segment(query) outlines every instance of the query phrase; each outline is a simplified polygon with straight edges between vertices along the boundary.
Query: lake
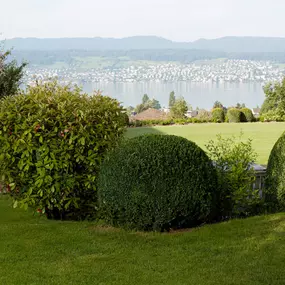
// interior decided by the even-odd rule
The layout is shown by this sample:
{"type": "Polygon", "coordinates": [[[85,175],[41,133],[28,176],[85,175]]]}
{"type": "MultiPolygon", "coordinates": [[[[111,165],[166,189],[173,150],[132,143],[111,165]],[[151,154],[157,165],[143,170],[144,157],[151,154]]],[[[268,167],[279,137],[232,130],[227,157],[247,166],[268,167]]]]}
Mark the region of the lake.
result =
{"type": "Polygon", "coordinates": [[[176,96],[183,96],[187,102],[194,108],[198,107],[208,109],[212,108],[213,104],[216,100],[220,101],[224,106],[231,106],[237,103],[245,103],[247,107],[254,108],[258,106],[261,106],[265,98],[261,83],[256,82],[250,83],[211,83],[189,82],[182,81],[184,82],[167,82],[152,82],[116,83],[86,83],[82,86],[84,91],[91,94],[95,90],[100,90],[104,92],[102,94],[116,98],[126,106],[130,105],[134,106],[140,103],[143,95],[146,93],[150,98],[154,98],[160,101],[162,107],[168,106],[169,92],[175,91],[176,96]]]}

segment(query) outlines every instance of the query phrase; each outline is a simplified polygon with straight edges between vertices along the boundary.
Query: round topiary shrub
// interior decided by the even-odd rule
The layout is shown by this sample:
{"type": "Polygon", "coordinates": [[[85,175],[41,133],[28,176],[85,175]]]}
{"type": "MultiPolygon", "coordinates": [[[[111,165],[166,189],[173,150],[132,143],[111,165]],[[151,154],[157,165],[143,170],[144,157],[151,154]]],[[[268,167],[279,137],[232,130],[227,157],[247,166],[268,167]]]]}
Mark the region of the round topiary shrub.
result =
{"type": "Polygon", "coordinates": [[[212,219],[215,212],[217,184],[217,175],[212,163],[204,151],[194,143],[182,137],[161,135],[148,135],[131,139],[126,141],[108,155],[101,167],[98,180],[98,197],[103,219],[112,225],[141,230],[153,230],[162,231],[171,228],[192,226],[212,219]]]}
{"type": "Polygon", "coordinates": [[[238,123],[242,122],[242,113],[239,109],[233,108],[232,108],[227,111],[227,118],[229,123],[238,123]]]}
{"type": "Polygon", "coordinates": [[[283,134],[278,140],[275,144],[271,152],[268,163],[265,184],[265,199],[266,203],[270,205],[270,207],[275,209],[281,206],[284,210],[285,206],[285,134],[283,134]]]}
{"type": "Polygon", "coordinates": [[[225,113],[223,109],[224,108],[214,108],[212,111],[212,117],[214,122],[220,123],[225,122],[225,113]]]}
{"type": "Polygon", "coordinates": [[[242,109],[241,110],[242,114],[245,121],[246,122],[254,122],[255,119],[252,112],[249,108],[244,108],[242,109]]]}
{"type": "Polygon", "coordinates": [[[0,103],[0,150],[1,174],[5,175],[4,179],[5,183],[10,185],[11,189],[10,193],[14,199],[14,206],[31,207],[56,219],[80,219],[94,213],[94,205],[97,201],[96,182],[99,166],[107,150],[115,145],[124,133],[126,122],[126,116],[118,101],[98,94],[91,96],[84,94],[77,87],[65,86],[64,87],[54,82],[29,88],[25,93],[5,98],[0,103]]]}

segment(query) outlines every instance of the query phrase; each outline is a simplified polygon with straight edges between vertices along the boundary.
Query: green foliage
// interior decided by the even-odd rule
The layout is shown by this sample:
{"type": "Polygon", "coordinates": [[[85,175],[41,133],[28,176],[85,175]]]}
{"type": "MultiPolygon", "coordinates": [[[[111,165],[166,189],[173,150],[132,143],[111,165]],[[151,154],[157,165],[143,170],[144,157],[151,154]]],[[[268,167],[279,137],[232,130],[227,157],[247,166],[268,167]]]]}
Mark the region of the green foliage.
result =
{"type": "Polygon", "coordinates": [[[132,106],[130,106],[126,108],[126,112],[129,117],[132,113],[133,111],[134,113],[135,108],[132,106]]]}
{"type": "Polygon", "coordinates": [[[214,122],[216,122],[221,123],[225,121],[225,113],[223,109],[224,108],[216,108],[212,110],[212,118],[214,122]]]}
{"type": "Polygon", "coordinates": [[[223,104],[219,101],[215,101],[213,107],[213,109],[219,109],[217,108],[222,109],[223,109],[223,104]]]}
{"type": "Polygon", "coordinates": [[[271,99],[267,98],[266,97],[261,107],[260,114],[263,115],[269,112],[269,111],[273,111],[275,108],[275,106],[271,99]]]}
{"type": "Polygon", "coordinates": [[[149,126],[162,125],[160,126],[166,125],[170,125],[174,124],[174,121],[170,119],[166,120],[161,120],[157,119],[157,120],[141,120],[130,121],[129,126],[132,127],[136,127],[149,126]]]}
{"type": "Polygon", "coordinates": [[[228,122],[233,123],[238,123],[242,122],[242,113],[239,109],[233,108],[232,108],[228,110],[227,113],[228,122]]]}
{"type": "Polygon", "coordinates": [[[110,153],[102,165],[98,179],[99,199],[103,217],[107,222],[117,226],[122,226],[142,230],[167,230],[171,228],[195,225],[211,219],[214,214],[216,202],[215,197],[217,186],[217,178],[215,169],[204,151],[195,144],[182,137],[162,135],[149,135],[134,138],[125,142],[119,147],[110,153]]]}
{"type": "Polygon", "coordinates": [[[5,182],[10,185],[15,207],[20,206],[27,208],[29,206],[47,213],[52,218],[78,218],[86,215],[89,210],[94,209],[92,203],[96,202],[96,179],[99,166],[107,150],[115,145],[124,132],[126,123],[126,115],[116,100],[97,94],[90,96],[81,93],[79,87],[61,86],[53,82],[31,88],[25,93],[3,99],[0,105],[0,159],[5,182]]]}
{"type": "Polygon", "coordinates": [[[151,108],[157,109],[161,109],[161,106],[158,100],[154,99],[150,100],[147,94],[144,94],[143,98],[142,99],[142,103],[136,106],[135,111],[136,113],[140,113],[151,108]]]}
{"type": "Polygon", "coordinates": [[[143,104],[138,104],[135,109],[134,111],[138,114],[150,108],[148,107],[150,106],[143,104]]]}
{"type": "Polygon", "coordinates": [[[175,119],[181,119],[185,118],[185,115],[188,109],[187,104],[183,97],[176,99],[174,105],[171,107],[170,112],[171,117],[175,119]]]}
{"type": "Polygon", "coordinates": [[[282,82],[269,83],[264,87],[264,91],[266,98],[262,106],[261,110],[261,114],[264,115],[264,114],[269,112],[270,111],[274,111],[275,115],[279,116],[280,117],[285,117],[285,77],[282,82]]]}
{"type": "Polygon", "coordinates": [[[269,110],[268,112],[263,114],[262,117],[263,121],[268,122],[280,122],[285,121],[285,116],[278,115],[276,111],[277,110],[269,110]]]}
{"type": "Polygon", "coordinates": [[[169,96],[169,108],[172,108],[174,105],[176,100],[175,93],[176,92],[172,91],[169,96]]]}
{"type": "Polygon", "coordinates": [[[238,109],[246,108],[246,106],[243,102],[242,104],[238,103],[237,103],[235,107],[232,107],[238,109]]]}
{"type": "Polygon", "coordinates": [[[15,60],[11,61],[8,61],[8,57],[10,56],[11,52],[9,51],[5,52],[1,52],[1,49],[0,51],[0,98],[2,98],[8,96],[15,95],[18,91],[23,75],[24,69],[27,64],[25,63],[20,64],[19,66],[15,60]]]}
{"type": "Polygon", "coordinates": [[[181,125],[185,125],[193,122],[192,119],[193,118],[186,118],[184,119],[175,119],[173,120],[174,124],[181,125]]]}
{"type": "Polygon", "coordinates": [[[154,126],[159,125],[157,126],[174,125],[172,124],[181,125],[185,125],[193,123],[206,123],[210,122],[209,119],[188,118],[182,118],[180,119],[175,119],[159,120],[161,119],[153,120],[140,120],[130,121],[129,123],[129,127],[135,127],[150,126],[154,126]]]}
{"type": "Polygon", "coordinates": [[[255,213],[257,207],[261,202],[258,191],[253,189],[252,184],[255,179],[255,175],[254,170],[251,165],[253,164],[257,156],[252,147],[252,140],[242,141],[242,132],[239,137],[233,136],[228,138],[224,138],[220,135],[217,135],[217,141],[210,140],[206,146],[209,156],[214,163],[217,170],[220,188],[219,208],[221,211],[222,216],[234,216],[247,215],[255,213]]]}
{"type": "Polygon", "coordinates": [[[265,200],[269,207],[275,209],[280,205],[284,211],[285,207],[285,134],[283,134],[278,140],[275,144],[271,152],[269,159],[267,168],[267,172],[265,184],[266,188],[265,196],[265,200]]]}
{"type": "Polygon", "coordinates": [[[157,109],[157,110],[161,109],[161,106],[158,100],[154,99],[153,99],[148,102],[148,103],[151,109],[152,108],[157,109]]]}
{"type": "Polygon", "coordinates": [[[202,122],[211,122],[212,120],[212,113],[209,111],[202,109],[198,111],[197,119],[201,121],[202,122]]]}
{"type": "Polygon", "coordinates": [[[142,104],[145,104],[150,100],[148,95],[146,94],[144,94],[142,100],[142,104]]]}
{"type": "Polygon", "coordinates": [[[242,118],[246,121],[244,122],[254,122],[255,119],[252,112],[249,108],[243,108],[241,110],[242,114],[242,118]]]}

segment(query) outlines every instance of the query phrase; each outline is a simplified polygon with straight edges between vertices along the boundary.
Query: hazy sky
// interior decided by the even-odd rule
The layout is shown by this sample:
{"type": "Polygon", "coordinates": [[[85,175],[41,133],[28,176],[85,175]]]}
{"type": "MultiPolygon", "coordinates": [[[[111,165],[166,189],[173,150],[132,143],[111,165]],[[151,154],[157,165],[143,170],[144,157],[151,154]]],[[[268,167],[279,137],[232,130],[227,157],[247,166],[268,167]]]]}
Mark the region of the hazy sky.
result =
{"type": "Polygon", "coordinates": [[[285,0],[0,0],[1,15],[0,20],[0,32],[3,38],[26,37],[124,37],[138,35],[155,35],[178,41],[190,41],[202,38],[215,38],[225,36],[274,36],[285,37],[285,0]]]}

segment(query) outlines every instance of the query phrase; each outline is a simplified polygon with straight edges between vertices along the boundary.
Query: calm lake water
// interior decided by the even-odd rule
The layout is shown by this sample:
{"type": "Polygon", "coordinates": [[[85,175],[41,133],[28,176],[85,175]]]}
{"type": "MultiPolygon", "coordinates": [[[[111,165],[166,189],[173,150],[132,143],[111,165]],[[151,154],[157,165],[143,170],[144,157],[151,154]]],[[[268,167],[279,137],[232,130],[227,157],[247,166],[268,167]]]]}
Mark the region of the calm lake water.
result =
{"type": "Polygon", "coordinates": [[[136,82],[132,83],[87,83],[83,85],[84,92],[91,93],[95,90],[100,90],[104,92],[102,94],[116,98],[126,106],[130,105],[134,106],[140,103],[143,95],[146,93],[150,98],[154,98],[160,101],[162,107],[168,106],[169,92],[175,91],[176,96],[183,96],[188,103],[192,105],[193,109],[197,107],[201,108],[210,109],[216,100],[220,101],[225,106],[235,105],[237,103],[245,103],[248,107],[253,108],[258,105],[261,106],[265,97],[261,83],[209,83],[187,82],[161,83],[155,82],[136,82]]]}

